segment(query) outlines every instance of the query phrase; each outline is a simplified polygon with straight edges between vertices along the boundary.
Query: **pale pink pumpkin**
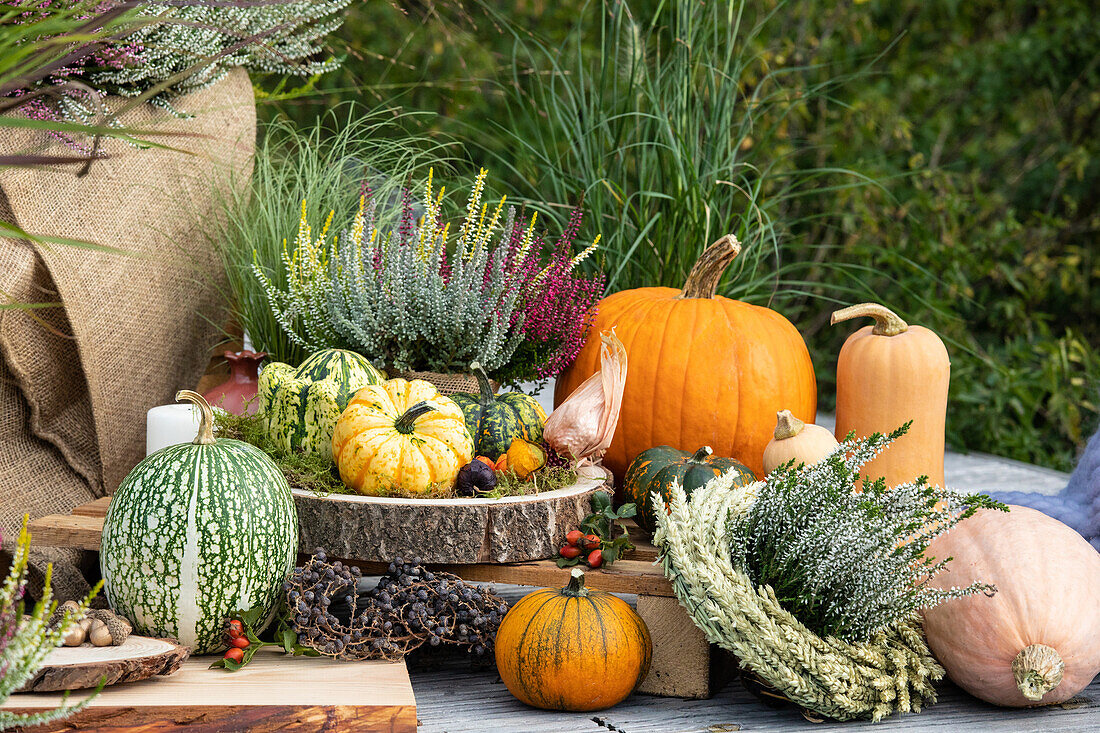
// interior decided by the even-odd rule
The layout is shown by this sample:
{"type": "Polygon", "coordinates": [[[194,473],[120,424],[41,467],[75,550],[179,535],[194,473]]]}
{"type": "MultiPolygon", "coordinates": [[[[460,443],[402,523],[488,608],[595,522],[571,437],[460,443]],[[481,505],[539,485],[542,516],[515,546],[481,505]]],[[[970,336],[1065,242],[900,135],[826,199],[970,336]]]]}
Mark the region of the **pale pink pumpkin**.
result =
{"type": "Polygon", "coordinates": [[[992,598],[980,593],[946,602],[923,613],[929,645],[955,683],[983,701],[1005,706],[1049,705],[1065,701],[1087,687],[1100,670],[1100,554],[1072,528],[1031,508],[1011,506],[1011,511],[981,510],[932,543],[929,553],[938,558],[954,557],[947,569],[932,581],[936,587],[964,587],[977,580],[997,587],[992,598]]]}

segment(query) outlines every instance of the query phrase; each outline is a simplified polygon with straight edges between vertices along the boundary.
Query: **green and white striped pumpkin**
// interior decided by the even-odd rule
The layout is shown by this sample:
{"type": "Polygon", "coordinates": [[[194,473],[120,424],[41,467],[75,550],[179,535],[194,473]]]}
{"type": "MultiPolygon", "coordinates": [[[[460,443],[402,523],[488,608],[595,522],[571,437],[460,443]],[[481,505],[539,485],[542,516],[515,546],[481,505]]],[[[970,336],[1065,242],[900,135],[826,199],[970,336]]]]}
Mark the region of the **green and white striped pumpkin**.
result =
{"type": "Polygon", "coordinates": [[[500,395],[495,395],[486,372],[477,361],[470,365],[479,383],[480,394],[460,393],[449,396],[462,409],[467,427],[475,442],[475,454],[496,460],[507,451],[515,439],[520,438],[533,443],[540,443],[547,415],[536,399],[521,392],[510,392],[500,395]]]}
{"type": "Polygon", "coordinates": [[[261,373],[258,385],[259,411],[264,417],[269,435],[277,447],[286,452],[299,452],[332,457],[331,441],[337,420],[354,394],[364,387],[383,383],[386,379],[365,357],[354,352],[338,349],[327,349],[312,354],[296,369],[285,363],[269,363],[261,373]]]}
{"type": "Polygon", "coordinates": [[[131,471],[113,496],[104,523],[99,561],[110,608],[129,619],[138,633],[156,637],[175,637],[195,654],[211,653],[225,646],[222,638],[224,619],[234,612],[259,607],[273,609],[283,582],[295,564],[298,535],[296,511],[288,484],[275,463],[256,447],[233,439],[213,439],[211,408],[199,394],[186,389],[175,396],[198,404],[202,412],[199,434],[194,443],[169,446],[148,456],[131,471]]]}

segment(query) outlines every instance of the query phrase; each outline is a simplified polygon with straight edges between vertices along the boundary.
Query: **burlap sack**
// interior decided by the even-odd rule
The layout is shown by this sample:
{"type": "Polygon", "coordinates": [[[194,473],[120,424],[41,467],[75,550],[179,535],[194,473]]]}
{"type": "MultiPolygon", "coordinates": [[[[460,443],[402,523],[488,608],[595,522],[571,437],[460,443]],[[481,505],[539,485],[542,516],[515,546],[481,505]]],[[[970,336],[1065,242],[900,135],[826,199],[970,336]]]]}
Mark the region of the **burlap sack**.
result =
{"type": "MultiPolygon", "coordinates": [[[[177,107],[195,116],[180,120],[148,105],[127,112],[122,123],[144,129],[181,131],[189,136],[150,138],[178,149],[139,148],[112,139],[103,146],[109,158],[94,164],[86,177],[76,178],[74,169],[0,169],[0,217],[34,234],[85,240],[128,251],[129,255],[0,238],[0,297],[12,302],[59,304],[54,308],[0,311],[0,528],[9,538],[27,512],[33,517],[68,512],[77,504],[112,491],[144,454],[146,410],[170,402],[179,387],[193,387],[203,372],[224,316],[224,276],[217,256],[203,234],[204,220],[214,214],[218,186],[246,184],[255,143],[255,108],[248,74],[238,70],[217,85],[181,99],[177,107]]],[[[44,144],[35,132],[0,128],[0,154],[38,149],[44,144]]]]}

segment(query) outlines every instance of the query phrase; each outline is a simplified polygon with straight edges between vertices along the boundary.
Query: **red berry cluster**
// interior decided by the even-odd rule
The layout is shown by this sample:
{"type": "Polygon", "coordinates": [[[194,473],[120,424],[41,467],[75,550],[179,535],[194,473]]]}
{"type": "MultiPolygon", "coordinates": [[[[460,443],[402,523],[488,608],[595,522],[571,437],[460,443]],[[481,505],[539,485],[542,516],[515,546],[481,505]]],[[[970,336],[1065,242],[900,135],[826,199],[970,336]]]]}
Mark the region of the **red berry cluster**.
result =
{"type": "Polygon", "coordinates": [[[583,561],[589,568],[599,568],[603,563],[603,554],[601,548],[602,541],[599,536],[592,534],[585,534],[578,530],[572,530],[566,534],[566,544],[561,547],[559,551],[560,556],[569,560],[579,558],[583,553],[585,556],[583,561]]]}
{"type": "Polygon", "coordinates": [[[229,648],[223,656],[224,659],[231,660],[239,664],[243,663],[244,651],[250,646],[250,642],[245,633],[242,622],[238,619],[231,619],[227,624],[225,635],[229,648]]]}

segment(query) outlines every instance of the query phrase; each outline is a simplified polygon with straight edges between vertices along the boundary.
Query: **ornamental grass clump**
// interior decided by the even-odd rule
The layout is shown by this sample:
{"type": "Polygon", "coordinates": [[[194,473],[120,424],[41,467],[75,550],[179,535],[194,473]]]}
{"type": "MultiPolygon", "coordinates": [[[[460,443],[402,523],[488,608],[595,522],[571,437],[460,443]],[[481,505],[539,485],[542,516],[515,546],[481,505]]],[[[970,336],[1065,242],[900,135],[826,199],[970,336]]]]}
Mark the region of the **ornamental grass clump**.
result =
{"type": "MultiPolygon", "coordinates": [[[[58,606],[51,593],[51,565],[47,570],[40,599],[28,613],[25,607],[26,577],[31,535],[26,530],[27,516],[23,528],[14,547],[12,564],[9,573],[0,588],[0,703],[34,677],[51,651],[60,646],[65,632],[83,618],[99,585],[77,604],[75,611],[64,610],[56,624],[49,623],[58,606]]],[[[74,713],[85,707],[94,695],[74,704],[63,703],[59,708],[34,714],[19,714],[0,709],[0,730],[16,727],[33,726],[58,720],[74,713]]]]}
{"type": "Polygon", "coordinates": [[[858,470],[905,431],[905,427],[889,435],[846,440],[823,461],[810,465],[784,464],[763,481],[737,487],[735,474],[722,475],[687,497],[679,484],[671,488],[668,514],[660,513],[654,540],[677,597],[709,640],[734,653],[749,672],[805,710],[836,719],[881,718],[894,712],[916,712],[937,698],[932,683],[945,675],[926,644],[917,610],[979,591],[994,592],[979,582],[966,588],[932,589],[927,584],[951,559],[926,556],[929,543],[981,507],[1005,508],[985,496],[966,496],[919,480],[887,489],[883,481],[861,477],[858,470]]]}
{"type": "Polygon", "coordinates": [[[316,238],[308,221],[305,201],[294,247],[284,246],[282,277],[287,287],[277,287],[274,276],[257,261],[252,268],[266,295],[271,312],[289,340],[305,351],[344,347],[362,354],[391,371],[464,372],[476,360],[494,377],[509,383],[552,376],[573,358],[583,344],[592,310],[602,290],[602,279],[577,277],[573,270],[594,251],[599,239],[574,257],[572,244],[580,222],[579,211],[554,247],[547,247],[536,229],[537,215],[526,221],[502,200],[491,210],[481,200],[486,173],[483,169],[476,179],[457,233],[442,218],[444,190],[434,191],[430,173],[423,196],[424,214],[416,218],[410,192],[404,191],[397,226],[385,227],[376,198],[365,193],[350,228],[336,237],[329,234],[333,216],[331,211],[316,238]]]}

